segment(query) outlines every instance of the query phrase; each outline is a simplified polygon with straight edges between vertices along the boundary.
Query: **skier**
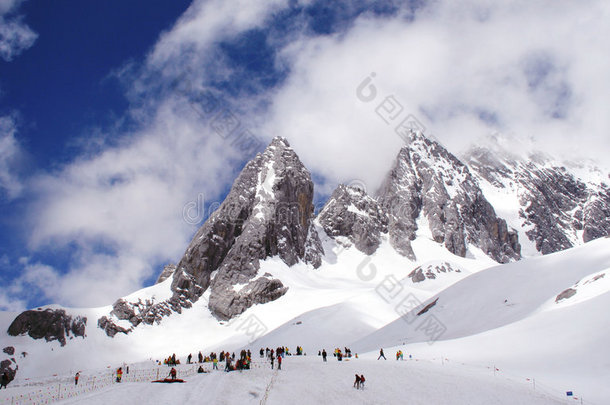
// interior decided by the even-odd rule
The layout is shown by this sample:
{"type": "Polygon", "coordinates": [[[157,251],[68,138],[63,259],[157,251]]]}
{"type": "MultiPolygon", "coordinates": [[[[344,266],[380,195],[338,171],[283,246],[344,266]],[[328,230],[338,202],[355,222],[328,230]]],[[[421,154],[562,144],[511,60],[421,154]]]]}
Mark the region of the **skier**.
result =
{"type": "Polygon", "coordinates": [[[117,370],[116,375],[116,381],[117,383],[121,383],[122,376],[123,372],[121,367],[120,366],[117,370]]]}
{"type": "Polygon", "coordinates": [[[175,368],[173,366],[170,371],[170,375],[172,380],[175,380],[177,375],[177,372],[175,368]]]}
{"type": "Polygon", "coordinates": [[[10,378],[7,372],[4,372],[0,378],[0,390],[2,387],[6,388],[10,381],[10,378]]]}
{"type": "Polygon", "coordinates": [[[387,360],[384,354],[384,352],[382,348],[380,350],[380,354],[377,360],[378,360],[382,357],[385,359],[383,360],[387,360]]]}
{"type": "Polygon", "coordinates": [[[77,372],[75,376],[75,385],[78,385],[78,381],[80,376],[80,372],[77,372]]]}
{"type": "Polygon", "coordinates": [[[278,370],[281,370],[282,360],[282,356],[278,356],[278,370]]]}
{"type": "Polygon", "coordinates": [[[358,389],[360,388],[361,380],[360,376],[357,374],[355,374],[355,381],[353,387],[356,387],[354,388],[358,389]]]}
{"type": "Polygon", "coordinates": [[[325,349],[323,349],[322,354],[323,361],[326,362],[327,360],[327,351],[326,353],[325,349]]]}

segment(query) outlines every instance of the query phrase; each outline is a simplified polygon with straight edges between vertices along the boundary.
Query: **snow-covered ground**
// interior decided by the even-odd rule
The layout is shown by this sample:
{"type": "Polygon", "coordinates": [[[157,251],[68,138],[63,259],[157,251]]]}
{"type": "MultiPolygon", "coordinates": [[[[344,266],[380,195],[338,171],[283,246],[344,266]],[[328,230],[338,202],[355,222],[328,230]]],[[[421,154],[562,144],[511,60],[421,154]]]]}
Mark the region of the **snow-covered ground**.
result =
{"type": "MultiPolygon", "coordinates": [[[[610,352],[607,343],[610,327],[605,310],[610,302],[610,238],[600,239],[570,250],[499,266],[481,259],[482,253],[472,249],[467,258],[457,257],[422,235],[412,244],[420,260],[414,263],[396,254],[386,242],[370,257],[325,239],[326,259],[318,271],[301,264],[288,268],[279,259],[267,259],[261,266],[261,275],[268,271],[290,288],[284,297],[270,303],[254,306],[229,323],[219,323],[207,310],[206,294],[192,308],[163,319],[160,325],[138,327],[127,336],[120,334],[111,339],[95,326],[96,319],[111,308],[72,309],[67,312],[88,315],[87,338],[70,339],[65,347],[25,337],[1,337],[0,346],[15,346],[20,369],[16,379],[0,398],[45,387],[53,391],[58,383],[69,384],[76,371],[110,381],[110,371],[123,364],[149,370],[153,361],[175,353],[184,361],[186,355],[248,347],[257,353],[259,347],[303,346],[308,356],[287,358],[284,370],[274,378],[267,366],[249,372],[192,376],[185,386],[159,386],[135,382],[101,387],[70,399],[85,403],[110,402],[122,396],[149,403],[194,401],[205,392],[217,403],[260,402],[266,395],[267,403],[313,403],[406,403],[490,403],[554,403],[571,390],[586,403],[601,404],[609,402],[610,352]],[[407,276],[417,265],[432,265],[445,262],[461,272],[438,273],[437,278],[415,283],[407,276]],[[360,359],[322,364],[316,354],[323,347],[331,354],[334,347],[347,347],[360,354],[360,359]],[[350,389],[354,371],[367,375],[367,390],[362,392],[350,389]],[[391,358],[398,347],[419,360],[399,363],[391,358]],[[375,362],[380,346],[386,349],[387,362],[375,362]],[[438,298],[435,305],[418,317],[415,313],[438,298]],[[25,358],[18,353],[29,352],[25,358]]],[[[133,293],[128,299],[165,299],[167,282],[133,293]]],[[[6,329],[15,314],[1,314],[0,326],[6,329]]]]}
{"type": "MultiPolygon", "coordinates": [[[[450,364],[443,365],[418,359],[399,361],[391,359],[377,361],[375,355],[371,354],[338,362],[331,356],[325,364],[314,352],[306,356],[287,356],[280,371],[271,368],[267,362],[257,358],[251,370],[229,372],[215,371],[204,374],[192,374],[184,378],[187,382],[183,384],[155,384],[147,381],[115,383],[60,401],[60,404],[86,403],[91,404],[126,403],[165,404],[187,403],[244,404],[310,404],[314,403],[335,404],[500,404],[561,404],[561,398],[534,388],[531,383],[515,380],[489,370],[450,364]],[[365,388],[360,390],[352,388],[356,373],[365,375],[365,388]]],[[[9,394],[25,389],[16,388],[0,393],[0,405],[9,394]]],[[[168,368],[161,365],[160,371],[165,374],[168,368]]]]}

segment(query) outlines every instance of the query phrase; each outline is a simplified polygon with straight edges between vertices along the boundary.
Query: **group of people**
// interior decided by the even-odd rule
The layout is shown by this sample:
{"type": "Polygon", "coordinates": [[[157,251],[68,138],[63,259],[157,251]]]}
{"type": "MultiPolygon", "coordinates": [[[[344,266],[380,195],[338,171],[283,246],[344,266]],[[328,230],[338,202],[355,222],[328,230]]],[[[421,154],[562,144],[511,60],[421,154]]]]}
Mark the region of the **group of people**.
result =
{"type": "Polygon", "coordinates": [[[163,363],[169,366],[175,366],[179,364],[180,364],[180,360],[176,358],[176,357],[175,353],[170,356],[169,356],[165,359],[164,359],[163,363]]]}
{"type": "Polygon", "coordinates": [[[241,371],[242,370],[249,370],[251,367],[251,354],[250,350],[242,350],[240,353],[240,357],[233,366],[232,362],[235,358],[235,353],[233,353],[231,357],[228,353],[221,352],[221,361],[224,356],[225,362],[225,372],[237,370],[241,371]]]}
{"type": "Polygon", "coordinates": [[[355,378],[354,387],[357,389],[364,389],[365,378],[364,375],[361,375],[355,374],[355,378]]]}

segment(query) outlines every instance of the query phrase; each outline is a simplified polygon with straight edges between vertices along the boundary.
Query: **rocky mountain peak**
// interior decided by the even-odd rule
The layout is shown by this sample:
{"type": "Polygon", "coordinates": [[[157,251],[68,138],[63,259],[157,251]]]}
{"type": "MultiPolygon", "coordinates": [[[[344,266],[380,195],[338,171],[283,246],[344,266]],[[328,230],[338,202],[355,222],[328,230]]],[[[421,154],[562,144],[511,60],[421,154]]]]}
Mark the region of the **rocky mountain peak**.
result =
{"type": "Polygon", "coordinates": [[[222,204],[210,216],[197,232],[177,265],[166,269],[165,275],[172,278],[171,288],[174,294],[169,300],[159,303],[129,303],[119,300],[114,305],[113,313],[103,321],[104,329],[113,333],[127,331],[112,324],[113,317],[129,320],[135,328],[140,322],[151,323],[162,317],[189,307],[210,288],[209,308],[218,319],[228,319],[242,312],[252,305],[277,299],[288,290],[281,282],[266,275],[259,276],[260,261],[272,256],[279,256],[289,267],[302,260],[316,268],[321,264],[322,246],[313,224],[313,183],[309,173],[285,138],[275,137],[265,150],[245,165],[222,204]]]}
{"type": "Polygon", "coordinates": [[[610,189],[607,184],[608,174],[590,164],[567,163],[554,160],[542,152],[530,152],[527,158],[518,157],[504,149],[477,147],[471,149],[464,157],[480,181],[488,183],[497,190],[517,196],[519,205],[515,207],[513,216],[520,218],[520,222],[517,227],[524,229],[524,236],[534,244],[537,251],[543,254],[553,253],[610,234],[610,189]]]}
{"type": "Polygon", "coordinates": [[[393,166],[383,183],[378,194],[378,200],[383,209],[388,213],[390,242],[398,252],[408,257],[414,257],[410,241],[415,239],[418,226],[417,221],[423,215],[435,241],[444,244],[449,251],[462,257],[466,255],[468,243],[478,247],[495,260],[501,262],[520,259],[520,248],[516,232],[508,229],[505,221],[497,216],[492,206],[485,198],[476,180],[471,174],[468,167],[441,145],[418,132],[411,132],[410,143],[401,149],[393,166]]]}
{"type": "Polygon", "coordinates": [[[333,238],[340,236],[348,238],[355,246],[359,250],[369,255],[375,252],[381,243],[381,235],[387,233],[387,216],[376,200],[367,195],[365,191],[355,187],[346,186],[341,183],[335,190],[328,201],[318,215],[317,220],[327,235],[333,238]]]}

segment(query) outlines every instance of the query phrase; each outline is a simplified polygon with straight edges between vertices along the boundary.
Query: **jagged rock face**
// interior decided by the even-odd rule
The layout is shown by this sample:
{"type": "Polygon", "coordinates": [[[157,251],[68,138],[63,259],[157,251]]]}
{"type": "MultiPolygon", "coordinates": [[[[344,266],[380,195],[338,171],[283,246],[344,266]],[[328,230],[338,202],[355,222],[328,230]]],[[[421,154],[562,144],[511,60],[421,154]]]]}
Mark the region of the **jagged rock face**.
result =
{"type": "Polygon", "coordinates": [[[158,284],[164,281],[173,276],[174,273],[177,267],[175,264],[167,264],[169,265],[165,265],[163,270],[156,282],[155,284],[158,284]]]}
{"type": "Polygon", "coordinates": [[[340,236],[347,237],[357,249],[368,255],[373,254],[381,244],[381,235],[387,233],[388,221],[387,216],[376,201],[358,188],[339,185],[318,215],[317,220],[327,235],[333,238],[340,236]]]}
{"type": "Polygon", "coordinates": [[[448,250],[457,255],[465,257],[468,244],[476,245],[496,261],[503,263],[520,258],[520,247],[516,232],[509,230],[505,221],[497,217],[492,206],[485,198],[476,180],[465,165],[439,144],[428,139],[419,133],[411,133],[410,144],[402,148],[392,169],[386,178],[379,192],[378,201],[388,214],[390,241],[397,251],[410,258],[414,257],[410,242],[416,236],[418,216],[425,215],[434,240],[445,245],[448,250]]]}
{"type": "MultiPolygon", "coordinates": [[[[284,139],[275,138],[265,152],[247,165],[224,203],[232,204],[233,200],[250,201],[243,213],[244,220],[239,234],[235,236],[212,284],[209,305],[210,310],[219,319],[229,319],[239,314],[252,305],[273,300],[284,294],[286,290],[281,281],[264,276],[256,278],[259,267],[259,261],[267,257],[279,256],[289,267],[302,260],[318,268],[321,263],[322,248],[321,243],[313,225],[313,185],[310,174],[284,139]],[[242,176],[247,187],[234,193],[235,186],[240,186],[242,176]],[[235,285],[244,286],[237,291],[235,285]]],[[[178,271],[182,270],[179,264],[178,271]]]]}
{"type": "Polygon", "coordinates": [[[498,189],[508,188],[519,197],[519,215],[522,219],[522,226],[528,239],[535,243],[537,250],[543,254],[553,253],[570,248],[577,244],[586,242],[610,234],[610,190],[604,182],[594,183],[580,179],[564,167],[550,162],[544,156],[532,155],[527,161],[501,152],[494,152],[485,148],[474,148],[466,155],[469,165],[477,175],[498,189]]]}
{"type": "Polygon", "coordinates": [[[49,309],[44,310],[32,310],[26,311],[18,315],[8,328],[8,335],[15,336],[27,334],[34,339],[39,339],[43,338],[47,341],[58,340],[63,347],[66,343],[66,337],[73,338],[69,335],[84,337],[85,333],[87,318],[79,316],[74,317],[67,315],[65,311],[59,309],[55,310],[49,309]]]}
{"type": "Polygon", "coordinates": [[[445,273],[461,273],[461,270],[458,268],[454,268],[449,262],[444,262],[439,264],[431,264],[423,266],[419,266],[409,273],[407,277],[409,277],[413,283],[419,283],[424,281],[427,279],[436,279],[440,274],[445,273]]]}
{"type": "Polygon", "coordinates": [[[583,240],[585,243],[598,238],[610,235],[610,188],[604,184],[600,184],[598,189],[589,191],[589,195],[583,207],[583,240]]]}
{"type": "Polygon", "coordinates": [[[109,334],[128,333],[133,329],[118,326],[112,319],[128,320],[133,328],[142,322],[151,324],[172,313],[191,306],[210,287],[209,308],[218,319],[225,320],[241,313],[254,304],[273,301],[287,292],[281,281],[267,276],[258,277],[259,261],[272,256],[279,256],[289,267],[300,261],[311,264],[316,268],[321,266],[322,244],[312,223],[313,211],[313,184],[310,174],[285,139],[275,138],[264,152],[258,155],[246,165],[237,178],[225,200],[196,233],[179,263],[173,268],[166,266],[159,282],[165,277],[172,277],[173,298],[159,303],[147,302],[136,303],[119,300],[113,305],[112,316],[98,321],[98,325],[109,334]],[[210,275],[216,271],[214,281],[210,275]]]}

